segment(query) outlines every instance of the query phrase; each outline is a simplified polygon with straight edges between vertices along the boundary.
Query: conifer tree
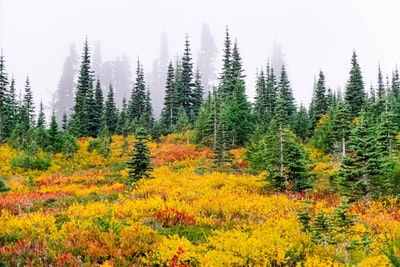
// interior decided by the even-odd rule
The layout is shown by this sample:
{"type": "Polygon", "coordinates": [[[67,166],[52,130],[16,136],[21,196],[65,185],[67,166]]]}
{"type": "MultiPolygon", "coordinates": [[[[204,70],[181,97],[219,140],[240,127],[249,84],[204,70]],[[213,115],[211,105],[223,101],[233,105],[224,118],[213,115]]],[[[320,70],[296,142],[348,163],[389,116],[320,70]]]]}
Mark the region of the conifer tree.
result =
{"type": "Polygon", "coordinates": [[[90,50],[89,49],[88,40],[86,39],[84,46],[81,64],[80,65],[80,69],[78,77],[77,88],[75,98],[75,102],[72,116],[71,129],[74,134],[79,137],[82,136],[87,136],[89,133],[88,125],[89,127],[89,112],[92,107],[88,105],[88,92],[93,89],[93,74],[91,70],[90,50]]]}
{"type": "Polygon", "coordinates": [[[349,142],[349,147],[352,153],[342,159],[341,170],[338,171],[338,180],[340,192],[352,200],[356,200],[364,198],[369,199],[374,196],[380,196],[388,186],[388,180],[385,169],[385,158],[382,153],[381,145],[377,138],[377,128],[367,119],[364,111],[361,111],[359,119],[356,126],[352,131],[349,142]]]}
{"type": "Polygon", "coordinates": [[[333,237],[333,233],[332,233],[334,225],[333,225],[331,216],[328,215],[324,210],[320,210],[315,216],[314,220],[311,227],[312,238],[313,242],[317,243],[317,244],[321,243],[323,248],[326,248],[327,244],[333,242],[334,242],[333,237]]]}
{"type": "Polygon", "coordinates": [[[36,137],[36,142],[41,149],[42,147],[43,151],[47,146],[49,137],[48,138],[48,133],[46,129],[46,121],[43,106],[42,102],[40,102],[40,106],[38,118],[36,127],[35,131],[36,137]]]}
{"type": "Polygon", "coordinates": [[[221,99],[224,99],[233,92],[233,81],[232,60],[232,55],[231,40],[229,34],[228,28],[226,28],[226,33],[224,42],[223,59],[222,73],[220,74],[219,81],[218,94],[221,99]]]}
{"type": "Polygon", "coordinates": [[[140,118],[141,121],[143,121],[143,126],[150,130],[153,127],[154,123],[153,112],[152,103],[149,90],[147,90],[144,102],[144,108],[143,113],[140,118]]]}
{"type": "Polygon", "coordinates": [[[266,81],[266,78],[264,74],[264,70],[262,68],[259,74],[257,74],[256,81],[256,93],[254,107],[254,113],[257,124],[257,126],[263,126],[267,125],[270,119],[271,114],[268,112],[267,103],[266,81]]]}
{"type": "Polygon", "coordinates": [[[309,132],[310,129],[312,124],[309,118],[307,110],[304,105],[301,104],[299,109],[294,116],[293,131],[298,137],[300,137],[303,142],[307,139],[309,132]]]}
{"type": "Polygon", "coordinates": [[[297,109],[296,107],[294,98],[291,86],[290,87],[290,82],[288,78],[285,65],[282,65],[281,73],[279,82],[278,87],[278,99],[279,97],[281,102],[277,101],[277,106],[278,106],[280,102],[280,107],[283,116],[285,116],[281,119],[285,120],[289,128],[289,129],[293,129],[293,119],[297,109]]]}
{"type": "Polygon", "coordinates": [[[128,133],[129,124],[128,115],[128,108],[125,96],[122,101],[122,107],[121,111],[118,116],[118,119],[116,128],[115,133],[121,135],[126,136],[128,133]]]}
{"type": "Polygon", "coordinates": [[[211,94],[211,92],[209,92],[208,96],[201,106],[195,125],[194,138],[194,143],[207,146],[212,148],[214,129],[213,102],[216,101],[215,94],[211,94]]]}
{"type": "MultiPolygon", "coordinates": [[[[8,94],[7,101],[6,105],[4,107],[5,109],[3,127],[1,126],[3,130],[3,135],[7,138],[11,136],[11,134],[16,126],[18,122],[18,110],[19,110],[16,93],[15,83],[15,79],[13,78],[12,77],[11,81],[8,94]]],[[[0,136],[0,143],[2,139],[0,136]]]]}
{"type": "Polygon", "coordinates": [[[204,93],[201,76],[201,75],[198,69],[195,74],[194,86],[193,93],[193,103],[192,110],[194,114],[195,115],[189,119],[191,119],[191,123],[193,126],[197,118],[198,112],[199,114],[200,107],[203,101],[203,97],[204,93]]]}
{"type": "Polygon", "coordinates": [[[208,24],[203,24],[202,28],[201,37],[200,49],[198,55],[197,65],[202,75],[201,79],[201,83],[205,88],[207,92],[210,87],[212,81],[213,81],[217,78],[215,72],[215,68],[214,64],[215,62],[215,58],[217,54],[217,48],[214,42],[214,39],[210,31],[210,28],[208,24]]]}
{"type": "Polygon", "coordinates": [[[145,83],[144,70],[139,60],[137,63],[136,76],[136,78],[133,90],[132,91],[131,96],[128,107],[129,113],[129,117],[131,121],[135,121],[133,120],[139,121],[139,120],[143,113],[145,108],[146,92],[146,87],[145,83]]]}
{"type": "Polygon", "coordinates": [[[24,92],[22,103],[20,110],[20,117],[19,121],[24,130],[27,131],[33,127],[34,125],[35,108],[33,99],[33,95],[30,83],[29,77],[27,77],[24,92]]]}
{"type": "Polygon", "coordinates": [[[351,129],[352,129],[353,125],[351,121],[351,109],[349,105],[343,101],[339,101],[335,109],[332,120],[332,133],[335,140],[336,144],[339,144],[339,151],[341,151],[342,157],[346,157],[347,147],[347,142],[349,138],[351,129]]]}
{"type": "Polygon", "coordinates": [[[61,134],[59,130],[56,117],[54,112],[53,111],[51,118],[49,129],[47,131],[48,139],[48,143],[46,148],[46,152],[51,153],[57,153],[62,151],[62,149],[61,134]]]}
{"type": "Polygon", "coordinates": [[[110,83],[106,102],[105,105],[105,123],[108,129],[111,134],[115,133],[117,125],[118,117],[118,112],[115,104],[114,95],[114,90],[112,85],[110,83]]]}
{"type": "Polygon", "coordinates": [[[7,128],[8,114],[7,114],[10,107],[8,101],[7,102],[8,96],[8,75],[5,70],[5,62],[3,52],[3,50],[1,50],[0,57],[0,142],[2,142],[8,137],[7,128]]]}
{"type": "Polygon", "coordinates": [[[166,132],[171,131],[176,122],[177,118],[178,110],[179,107],[177,103],[177,94],[175,86],[175,70],[171,61],[168,66],[167,74],[167,78],[165,88],[165,93],[163,109],[161,115],[161,119],[164,123],[166,127],[166,132]]]}
{"type": "Polygon", "coordinates": [[[104,99],[100,80],[98,79],[97,78],[94,94],[94,105],[92,108],[92,112],[96,114],[92,117],[93,123],[95,125],[96,135],[99,134],[104,124],[104,99]]]}
{"type": "Polygon", "coordinates": [[[139,180],[143,178],[151,178],[151,173],[153,169],[149,149],[146,143],[146,132],[143,128],[139,128],[135,136],[136,140],[134,144],[134,151],[131,160],[127,162],[128,168],[128,185],[134,187],[139,180]]]}
{"type": "Polygon", "coordinates": [[[311,106],[310,111],[312,108],[311,120],[313,124],[313,128],[314,128],[323,115],[327,113],[328,109],[327,90],[325,84],[325,77],[322,71],[322,69],[319,74],[319,77],[315,88],[314,97],[311,102],[311,106]]]}
{"type": "Polygon", "coordinates": [[[346,87],[344,99],[347,104],[349,105],[350,109],[350,114],[352,118],[356,117],[364,106],[366,97],[365,95],[363,79],[360,67],[357,60],[357,56],[354,50],[351,61],[351,65],[350,76],[346,87]]]}
{"type": "Polygon", "coordinates": [[[178,90],[177,95],[177,102],[178,106],[182,106],[185,110],[186,114],[190,115],[193,108],[194,102],[194,89],[195,85],[193,79],[193,66],[191,52],[189,38],[187,34],[186,36],[184,52],[181,63],[182,68],[181,77],[181,86],[176,88],[178,90]]]}

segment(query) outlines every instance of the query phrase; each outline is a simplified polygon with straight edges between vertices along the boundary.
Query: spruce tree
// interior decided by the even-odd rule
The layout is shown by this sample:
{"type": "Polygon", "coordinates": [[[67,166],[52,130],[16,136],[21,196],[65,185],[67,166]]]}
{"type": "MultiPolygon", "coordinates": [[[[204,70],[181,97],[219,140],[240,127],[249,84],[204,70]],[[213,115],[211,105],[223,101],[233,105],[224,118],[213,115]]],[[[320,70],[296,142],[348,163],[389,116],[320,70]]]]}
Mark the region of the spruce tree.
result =
{"type": "Polygon", "coordinates": [[[346,103],[350,106],[350,114],[352,118],[356,117],[364,106],[366,97],[365,95],[363,79],[360,67],[357,60],[357,56],[354,50],[351,61],[351,65],[350,76],[346,87],[344,99],[346,103]]]}
{"type": "Polygon", "coordinates": [[[129,113],[129,117],[131,121],[135,121],[133,120],[139,121],[143,113],[145,108],[146,94],[146,87],[145,82],[144,71],[140,61],[137,62],[136,77],[134,87],[131,93],[131,97],[128,106],[129,113]]]}
{"type": "Polygon", "coordinates": [[[8,115],[8,111],[10,107],[8,101],[7,102],[8,96],[8,75],[5,70],[5,62],[2,48],[1,50],[0,59],[0,142],[3,142],[8,136],[7,129],[8,115]]]}
{"type": "Polygon", "coordinates": [[[97,79],[94,94],[94,105],[92,108],[92,112],[94,116],[92,116],[93,124],[95,126],[96,136],[99,134],[104,124],[104,99],[100,81],[101,80],[97,79]]]}
{"type": "Polygon", "coordinates": [[[153,111],[151,98],[149,89],[147,90],[144,102],[144,109],[140,119],[142,121],[143,127],[144,127],[150,131],[154,125],[153,111]]]}
{"type": "Polygon", "coordinates": [[[328,109],[327,91],[325,83],[325,77],[322,71],[320,71],[318,80],[315,89],[314,96],[311,102],[312,111],[313,111],[311,115],[311,120],[313,124],[314,129],[316,125],[323,115],[327,113],[328,109]]]}
{"type": "Polygon", "coordinates": [[[290,82],[288,78],[285,65],[282,65],[282,66],[279,83],[278,86],[278,99],[279,97],[281,102],[277,101],[277,106],[280,104],[281,111],[283,116],[285,116],[281,119],[285,120],[287,125],[288,125],[289,129],[293,129],[293,126],[294,116],[296,113],[297,108],[296,107],[294,98],[291,86],[290,87],[290,82]]]}
{"type": "Polygon", "coordinates": [[[177,106],[177,97],[175,85],[175,70],[171,61],[168,66],[167,74],[167,78],[165,86],[165,94],[163,107],[161,115],[161,121],[163,121],[166,127],[165,132],[171,131],[176,122],[177,118],[178,110],[179,106],[177,106]]]}
{"type": "Polygon", "coordinates": [[[228,28],[226,28],[226,33],[224,42],[223,59],[222,73],[220,75],[219,79],[218,94],[221,99],[224,99],[233,92],[233,81],[232,60],[232,55],[231,40],[229,34],[228,28]]]}
{"type": "Polygon", "coordinates": [[[334,242],[333,237],[333,233],[332,233],[334,226],[332,222],[332,217],[327,214],[324,210],[320,210],[315,216],[314,220],[311,227],[312,239],[316,244],[322,244],[322,248],[326,248],[327,244],[333,242],[334,242]]]}
{"type": "Polygon", "coordinates": [[[73,133],[78,137],[83,136],[87,136],[89,133],[88,125],[89,127],[89,113],[93,107],[88,105],[88,93],[91,89],[89,88],[93,87],[93,74],[91,70],[90,50],[89,49],[88,40],[86,39],[84,46],[78,79],[74,105],[71,125],[73,133]]]}
{"type": "Polygon", "coordinates": [[[204,93],[201,76],[201,75],[198,69],[195,74],[194,86],[193,93],[193,103],[192,110],[195,116],[190,118],[191,122],[191,123],[193,126],[197,118],[198,112],[199,114],[200,107],[203,101],[203,97],[204,93]]]}
{"type": "Polygon", "coordinates": [[[212,95],[210,91],[207,97],[201,106],[195,125],[194,132],[194,143],[201,145],[205,145],[212,148],[213,141],[214,125],[213,106],[213,102],[216,101],[213,93],[212,95]]]}
{"type": "Polygon", "coordinates": [[[359,119],[356,126],[352,131],[350,136],[349,145],[351,153],[342,159],[341,169],[337,173],[340,192],[351,200],[366,199],[370,199],[375,196],[381,196],[388,186],[387,170],[385,167],[386,160],[382,153],[381,143],[377,140],[377,128],[371,121],[367,119],[364,111],[361,111],[359,119]]]}
{"type": "MultiPolygon", "coordinates": [[[[16,126],[18,122],[18,110],[19,110],[16,93],[15,83],[15,79],[13,77],[11,80],[6,106],[5,104],[4,108],[5,108],[3,128],[3,135],[7,138],[11,136],[11,134],[16,126]]],[[[0,136],[0,143],[1,141],[2,140],[0,136]]]]}
{"type": "Polygon", "coordinates": [[[42,102],[40,102],[40,106],[38,118],[36,127],[35,132],[36,138],[36,142],[41,149],[44,151],[48,144],[48,139],[49,139],[47,130],[46,129],[46,120],[45,116],[42,102]]]}
{"type": "Polygon", "coordinates": [[[293,128],[293,132],[299,137],[300,137],[303,142],[308,138],[309,132],[310,129],[312,124],[308,115],[307,109],[306,109],[304,105],[301,104],[299,109],[294,116],[293,128]]]}
{"type": "Polygon", "coordinates": [[[351,129],[352,129],[353,125],[351,121],[351,106],[343,101],[339,101],[333,113],[332,124],[332,133],[335,140],[334,141],[338,146],[337,150],[341,152],[341,156],[344,157],[346,156],[347,148],[347,142],[349,138],[351,129]]]}
{"type": "Polygon", "coordinates": [[[128,186],[135,186],[138,181],[143,178],[151,178],[151,174],[153,167],[151,160],[150,153],[149,149],[146,143],[147,138],[146,136],[146,132],[143,128],[139,128],[135,136],[136,140],[134,144],[134,151],[131,160],[127,162],[128,168],[128,186]]]}
{"type": "Polygon", "coordinates": [[[116,130],[118,118],[118,112],[115,104],[114,95],[114,90],[112,85],[110,83],[106,102],[105,105],[105,125],[107,126],[108,130],[111,134],[114,134],[116,130]]]}
{"type": "Polygon", "coordinates": [[[193,79],[193,66],[191,52],[189,38],[187,34],[186,36],[184,52],[181,63],[182,64],[181,81],[181,87],[178,87],[177,90],[180,90],[177,95],[178,97],[177,102],[178,106],[182,106],[185,110],[187,115],[191,114],[193,108],[194,102],[194,89],[195,85],[193,79]]]}

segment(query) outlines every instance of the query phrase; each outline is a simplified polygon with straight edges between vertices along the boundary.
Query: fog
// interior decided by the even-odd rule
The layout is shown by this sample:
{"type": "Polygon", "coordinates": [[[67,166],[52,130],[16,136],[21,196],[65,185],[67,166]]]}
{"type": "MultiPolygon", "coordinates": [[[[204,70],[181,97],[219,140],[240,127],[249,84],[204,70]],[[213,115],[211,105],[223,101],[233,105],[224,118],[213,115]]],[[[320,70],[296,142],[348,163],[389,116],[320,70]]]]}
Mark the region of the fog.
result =
{"type": "Polygon", "coordinates": [[[52,97],[62,74],[63,63],[68,55],[71,43],[75,44],[77,53],[81,55],[84,42],[87,36],[92,52],[97,42],[101,43],[102,61],[112,60],[125,54],[128,58],[133,76],[136,68],[136,60],[140,59],[146,73],[151,73],[154,60],[160,56],[162,35],[166,36],[170,59],[175,60],[178,54],[182,54],[186,35],[188,34],[195,64],[200,44],[201,29],[204,23],[209,26],[218,51],[216,62],[216,72],[219,72],[226,26],[233,40],[237,40],[245,71],[247,93],[250,101],[254,98],[255,76],[257,70],[266,65],[272,55],[274,44],[281,47],[289,77],[297,104],[302,103],[306,105],[310,102],[314,80],[320,69],[324,71],[327,85],[333,89],[343,88],[348,78],[352,50],[357,52],[366,88],[376,84],[378,64],[380,64],[383,74],[390,74],[400,60],[400,42],[399,33],[400,18],[397,13],[400,6],[400,2],[393,0],[374,1],[352,0],[341,1],[327,0],[290,0],[276,1],[264,0],[240,1],[232,0],[204,1],[182,0],[157,1],[119,0],[110,1],[102,0],[0,0],[0,45],[5,56],[7,73],[15,78],[18,91],[23,89],[27,75],[29,75],[37,107],[41,99],[49,108],[52,97]]]}

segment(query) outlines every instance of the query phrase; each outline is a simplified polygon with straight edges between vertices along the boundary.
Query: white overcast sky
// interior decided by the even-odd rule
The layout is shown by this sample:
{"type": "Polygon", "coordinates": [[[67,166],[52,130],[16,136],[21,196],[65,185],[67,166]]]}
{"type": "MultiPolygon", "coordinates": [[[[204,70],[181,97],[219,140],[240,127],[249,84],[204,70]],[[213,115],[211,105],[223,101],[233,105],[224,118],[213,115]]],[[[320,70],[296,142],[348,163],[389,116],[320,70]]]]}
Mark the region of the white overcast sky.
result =
{"type": "Polygon", "coordinates": [[[311,98],[314,77],[322,68],[326,77],[327,85],[333,89],[343,88],[348,78],[351,56],[353,49],[357,52],[366,88],[376,84],[378,63],[384,74],[390,74],[400,61],[400,0],[283,0],[279,1],[267,0],[203,0],[199,1],[189,0],[41,0],[0,0],[0,46],[4,50],[7,72],[16,79],[18,89],[23,89],[26,75],[29,75],[37,107],[41,98],[45,104],[51,101],[50,92],[54,92],[61,75],[63,63],[69,51],[69,43],[75,43],[78,54],[81,54],[84,41],[87,35],[92,49],[97,41],[102,43],[103,60],[114,59],[124,53],[132,60],[131,67],[135,66],[135,61],[139,56],[144,65],[145,72],[151,71],[153,60],[159,55],[161,36],[163,32],[167,33],[170,56],[183,52],[185,33],[189,35],[192,47],[192,55],[196,56],[200,41],[200,31],[203,23],[208,23],[220,53],[217,62],[221,62],[221,56],[226,25],[230,30],[231,37],[237,39],[247,77],[247,92],[249,100],[253,100],[256,69],[265,65],[272,52],[273,43],[282,45],[286,65],[296,101],[308,105],[311,98]]]}

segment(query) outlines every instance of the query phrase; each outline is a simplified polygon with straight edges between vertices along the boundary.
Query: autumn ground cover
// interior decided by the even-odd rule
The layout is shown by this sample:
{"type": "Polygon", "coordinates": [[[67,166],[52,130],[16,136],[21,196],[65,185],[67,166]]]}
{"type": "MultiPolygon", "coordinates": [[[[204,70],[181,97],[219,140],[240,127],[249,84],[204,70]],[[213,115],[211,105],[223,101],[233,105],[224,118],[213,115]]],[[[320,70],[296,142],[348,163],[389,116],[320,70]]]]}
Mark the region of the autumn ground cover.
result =
{"type": "Polygon", "coordinates": [[[212,164],[212,152],[208,149],[195,147],[177,134],[149,143],[155,166],[152,179],[141,179],[135,188],[129,189],[125,184],[128,175],[125,163],[129,158],[134,138],[113,137],[111,155],[107,158],[87,149],[90,139],[81,139],[79,149],[72,159],[57,154],[53,156],[51,167],[46,171],[34,171],[11,167],[10,161],[19,154],[5,144],[0,147],[0,175],[12,190],[0,195],[0,259],[9,266],[343,266],[347,265],[370,266],[386,266],[390,263],[384,253],[388,248],[387,243],[398,244],[400,235],[400,210],[397,199],[352,203],[349,209],[349,214],[358,214],[356,223],[346,230],[348,245],[344,243],[342,230],[332,228],[329,233],[335,240],[326,244],[314,240],[310,232],[304,231],[297,215],[306,209],[313,218],[322,211],[331,216],[340,203],[340,197],[328,190],[328,175],[335,167],[333,160],[314,151],[310,152],[315,161],[313,171],[316,181],[316,190],[307,194],[267,193],[263,189],[265,174],[250,174],[246,172],[247,165],[243,149],[231,150],[236,168],[227,172],[215,171],[212,164]],[[345,251],[349,251],[349,261],[345,264],[345,251]]]}

